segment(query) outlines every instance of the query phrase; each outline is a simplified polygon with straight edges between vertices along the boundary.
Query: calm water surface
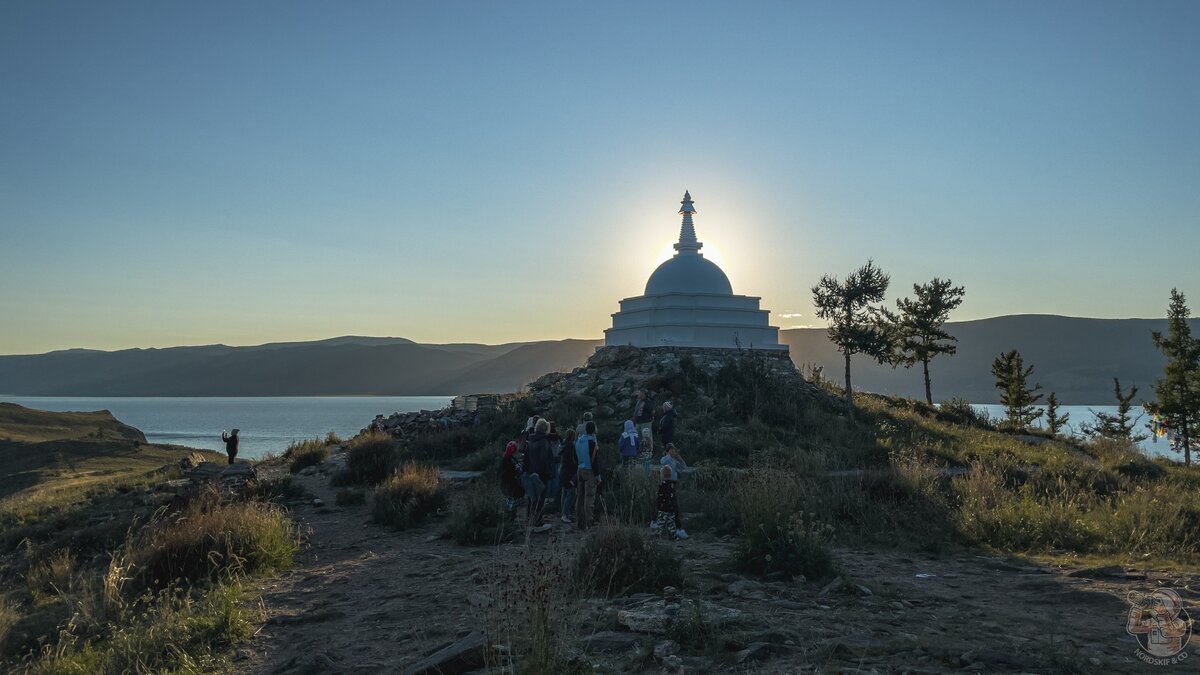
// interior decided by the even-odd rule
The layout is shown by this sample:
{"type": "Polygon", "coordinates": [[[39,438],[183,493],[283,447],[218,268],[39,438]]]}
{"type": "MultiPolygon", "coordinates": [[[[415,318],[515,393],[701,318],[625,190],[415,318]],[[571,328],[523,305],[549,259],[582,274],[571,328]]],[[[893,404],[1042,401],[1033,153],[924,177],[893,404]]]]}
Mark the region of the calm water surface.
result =
{"type": "Polygon", "coordinates": [[[239,457],[256,458],[268,452],[282,452],[292,441],[323,436],[331,430],[346,439],[361,430],[378,414],[443,408],[452,401],[450,396],[408,397],[39,397],[0,396],[0,401],[12,402],[28,407],[58,412],[108,410],[119,420],[140,429],[151,443],[179,444],[197,448],[224,451],[220,436],[222,430],[240,429],[239,457]]]}
{"type": "MultiPolygon", "coordinates": [[[[268,452],[282,452],[292,441],[323,436],[331,430],[346,439],[361,430],[378,414],[439,409],[449,405],[451,396],[408,397],[25,397],[0,395],[0,400],[40,409],[56,411],[90,411],[107,409],[118,419],[143,431],[150,442],[174,444],[223,451],[220,432],[237,427],[241,430],[241,456],[256,458],[268,452]]],[[[1115,406],[1061,406],[1062,412],[1070,414],[1069,428],[1077,433],[1082,422],[1095,420],[1093,411],[1115,413],[1115,406]]],[[[1147,454],[1180,459],[1161,438],[1157,443],[1147,439],[1140,444],[1147,454]]],[[[997,420],[1003,417],[1003,406],[978,404],[974,406],[997,420]]],[[[1138,432],[1145,433],[1144,419],[1137,423],[1138,432]]]]}

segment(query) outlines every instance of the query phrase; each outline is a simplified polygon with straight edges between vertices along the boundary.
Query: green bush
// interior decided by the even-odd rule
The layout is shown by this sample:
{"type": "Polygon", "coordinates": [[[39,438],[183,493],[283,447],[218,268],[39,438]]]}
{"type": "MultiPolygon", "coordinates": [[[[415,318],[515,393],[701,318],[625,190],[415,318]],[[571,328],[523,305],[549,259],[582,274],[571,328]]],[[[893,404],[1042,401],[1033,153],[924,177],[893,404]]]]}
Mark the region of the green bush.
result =
{"type": "Polygon", "coordinates": [[[408,463],[400,471],[383,482],[374,490],[373,515],[375,521],[402,529],[419,524],[446,505],[448,494],[446,488],[439,482],[438,467],[408,463]]]}
{"type": "Polygon", "coordinates": [[[635,592],[657,592],[667,585],[681,586],[683,580],[680,560],[663,545],[645,537],[640,529],[617,526],[600,526],[586,537],[578,550],[574,567],[574,579],[581,589],[600,596],[609,597],[635,592]]]}
{"type": "Polygon", "coordinates": [[[735,564],[744,571],[761,575],[779,571],[790,576],[801,575],[816,579],[831,576],[835,569],[828,545],[832,537],[832,527],[819,521],[814,514],[805,514],[799,510],[803,496],[792,473],[756,463],[735,487],[735,501],[742,530],[742,538],[734,557],[735,564]]]}
{"type": "Polygon", "coordinates": [[[317,439],[292,442],[282,456],[289,461],[291,473],[295,474],[307,467],[319,465],[328,460],[330,456],[330,448],[323,442],[317,439]]]}
{"type": "Polygon", "coordinates": [[[352,484],[360,484],[375,485],[387,479],[395,470],[399,462],[399,455],[394,441],[389,434],[377,431],[358,435],[346,444],[346,468],[335,477],[335,483],[343,485],[352,484]]]}
{"type": "Polygon", "coordinates": [[[445,430],[438,430],[420,434],[415,437],[408,448],[413,458],[424,460],[443,460],[459,458],[477,451],[484,445],[484,441],[476,431],[469,427],[458,426],[445,430]]]}
{"type": "MultiPolygon", "coordinates": [[[[622,524],[644,527],[654,519],[657,513],[657,491],[660,480],[653,469],[648,476],[642,466],[638,464],[630,467],[619,467],[607,472],[605,476],[605,492],[602,499],[602,507],[610,521],[622,524]]],[[[658,465],[651,468],[658,469],[658,465]]]]}
{"type": "Polygon", "coordinates": [[[454,505],[450,514],[447,530],[450,537],[459,544],[467,546],[484,545],[492,545],[510,540],[516,530],[510,525],[508,515],[501,510],[502,495],[494,485],[478,481],[462,494],[458,502],[454,505]]]}
{"type": "Polygon", "coordinates": [[[273,504],[255,501],[223,504],[205,499],[197,499],[183,511],[166,515],[148,524],[126,544],[123,556],[139,581],[152,588],[164,588],[179,581],[188,582],[284,569],[290,566],[298,546],[298,536],[291,520],[282,509],[273,504]]]}

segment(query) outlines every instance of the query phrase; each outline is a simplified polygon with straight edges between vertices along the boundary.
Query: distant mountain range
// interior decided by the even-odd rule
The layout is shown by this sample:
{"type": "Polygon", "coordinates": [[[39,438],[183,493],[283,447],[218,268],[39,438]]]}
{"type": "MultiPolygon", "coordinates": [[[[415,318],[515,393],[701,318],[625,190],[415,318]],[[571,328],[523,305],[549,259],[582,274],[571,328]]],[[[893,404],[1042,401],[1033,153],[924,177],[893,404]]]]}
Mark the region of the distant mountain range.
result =
{"type": "MultiPolygon", "coordinates": [[[[489,345],[469,343],[421,344],[402,338],[345,336],[325,340],[232,347],[222,345],[107,351],[75,349],[36,355],[0,356],[0,392],[10,395],[91,396],[423,395],[515,391],[545,372],[568,369],[581,365],[602,341],[575,339],[489,345]]],[[[1161,375],[1164,360],[1151,343],[1150,330],[1165,330],[1165,320],[1072,318],[1046,315],[1018,315],[947,324],[959,340],[959,354],[936,359],[930,367],[935,401],[957,395],[982,404],[998,400],[990,372],[991,360],[1002,351],[1017,348],[1035,369],[1031,380],[1056,393],[1064,404],[1102,405],[1111,401],[1112,376],[1119,377],[1124,385],[1136,384],[1147,397],[1154,379],[1161,375]]],[[[843,363],[822,329],[781,330],[781,340],[790,346],[793,360],[802,367],[819,366],[829,380],[840,381],[843,363]]],[[[917,397],[923,396],[920,370],[891,369],[857,356],[852,364],[855,389],[917,397]]],[[[1200,319],[1192,328],[1200,332],[1200,319]]]]}

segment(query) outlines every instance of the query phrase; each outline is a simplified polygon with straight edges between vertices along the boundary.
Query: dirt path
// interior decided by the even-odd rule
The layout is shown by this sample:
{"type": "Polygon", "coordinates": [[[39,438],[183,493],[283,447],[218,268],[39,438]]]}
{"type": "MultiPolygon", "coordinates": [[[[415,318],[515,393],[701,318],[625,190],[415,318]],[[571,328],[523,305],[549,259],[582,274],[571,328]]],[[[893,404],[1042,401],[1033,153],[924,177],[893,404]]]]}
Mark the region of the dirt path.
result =
{"type": "MultiPolygon", "coordinates": [[[[838,549],[836,558],[846,578],[866,590],[822,589],[821,583],[757,582],[729,573],[724,565],[736,542],[697,533],[691,541],[671,543],[685,554],[686,584],[683,593],[743,612],[744,619],[725,637],[694,653],[683,652],[686,672],[836,673],[1065,672],[1091,673],[1198,672],[1199,652],[1177,667],[1151,668],[1134,658],[1135,640],[1125,632],[1127,591],[1178,587],[1196,617],[1200,595],[1200,578],[1169,578],[1151,572],[1146,580],[1090,579],[984,556],[927,557],[890,551],[838,549]],[[737,651],[756,641],[775,645],[764,659],[737,663],[737,651]]],[[[245,673],[394,673],[471,631],[485,628],[485,607],[496,566],[528,554],[525,545],[467,548],[437,537],[444,525],[438,521],[412,531],[398,532],[370,523],[368,506],[334,507],[334,493],[323,476],[296,479],[327,506],[297,505],[294,515],[308,531],[308,544],[295,569],[260,586],[268,620],[256,637],[239,647],[234,670],[245,673]]],[[[660,672],[661,667],[648,652],[666,638],[656,635],[625,636],[642,650],[640,655],[597,651],[584,656],[602,672],[660,672]]],[[[585,632],[624,630],[615,624],[616,611],[636,600],[583,601],[585,632]]],[[[531,545],[561,547],[569,555],[579,536],[559,529],[556,537],[534,539],[531,545]]],[[[1200,641],[1193,639],[1190,651],[1200,652],[1200,641]]]]}

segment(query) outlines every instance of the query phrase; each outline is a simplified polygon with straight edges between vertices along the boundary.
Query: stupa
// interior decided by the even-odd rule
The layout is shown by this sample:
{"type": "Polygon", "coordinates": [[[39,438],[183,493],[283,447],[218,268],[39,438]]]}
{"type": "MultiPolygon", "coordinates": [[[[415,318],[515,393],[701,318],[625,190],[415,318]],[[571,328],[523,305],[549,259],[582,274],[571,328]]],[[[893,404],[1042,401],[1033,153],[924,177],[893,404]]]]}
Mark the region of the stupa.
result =
{"type": "Polygon", "coordinates": [[[660,265],[649,278],[643,295],[620,300],[620,311],[612,315],[612,328],[605,330],[605,346],[630,345],[643,348],[668,347],[764,350],[786,352],[788,347],[778,341],[778,328],[769,324],[769,311],[760,308],[760,298],[734,294],[728,277],[718,266],[699,253],[703,245],[697,238],[692,217],[697,212],[689,192],[685,192],[679,212],[683,218],[675,255],[660,265]]]}

